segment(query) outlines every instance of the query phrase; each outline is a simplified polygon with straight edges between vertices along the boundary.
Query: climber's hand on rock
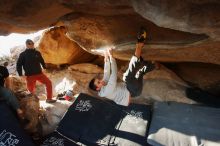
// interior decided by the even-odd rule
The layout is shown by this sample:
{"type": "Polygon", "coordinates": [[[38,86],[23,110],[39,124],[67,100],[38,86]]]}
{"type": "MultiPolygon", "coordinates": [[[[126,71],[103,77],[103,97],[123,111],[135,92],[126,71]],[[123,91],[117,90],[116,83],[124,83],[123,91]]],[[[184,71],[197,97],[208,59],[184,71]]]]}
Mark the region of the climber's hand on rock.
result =
{"type": "Polygon", "coordinates": [[[110,58],[113,57],[113,51],[114,47],[109,47],[111,48],[107,48],[107,53],[110,58]]]}

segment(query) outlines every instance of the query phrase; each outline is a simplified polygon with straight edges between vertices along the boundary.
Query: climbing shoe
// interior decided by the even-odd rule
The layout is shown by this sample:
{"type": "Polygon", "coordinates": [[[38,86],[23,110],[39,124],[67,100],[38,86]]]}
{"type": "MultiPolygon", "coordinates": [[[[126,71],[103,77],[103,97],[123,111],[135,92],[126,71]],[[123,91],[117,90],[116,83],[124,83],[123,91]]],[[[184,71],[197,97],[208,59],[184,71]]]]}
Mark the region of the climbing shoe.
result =
{"type": "Polygon", "coordinates": [[[138,33],[137,37],[137,41],[141,43],[144,43],[147,37],[147,33],[145,28],[143,27],[141,27],[138,33]]]}

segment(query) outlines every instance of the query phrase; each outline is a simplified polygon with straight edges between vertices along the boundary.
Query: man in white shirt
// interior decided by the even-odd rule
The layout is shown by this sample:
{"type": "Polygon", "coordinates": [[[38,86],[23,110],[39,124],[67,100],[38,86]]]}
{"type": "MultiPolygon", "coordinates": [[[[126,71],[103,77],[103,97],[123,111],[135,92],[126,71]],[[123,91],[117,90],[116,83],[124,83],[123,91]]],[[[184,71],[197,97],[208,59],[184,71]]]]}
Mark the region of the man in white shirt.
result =
{"type": "Polygon", "coordinates": [[[129,65],[128,69],[126,71],[123,76],[123,80],[124,82],[117,83],[117,65],[115,60],[112,55],[112,49],[108,50],[105,56],[104,75],[103,79],[96,78],[92,79],[89,85],[90,89],[95,90],[93,91],[98,91],[98,95],[101,97],[105,97],[112,100],[118,104],[120,105],[127,106],[129,105],[130,99],[131,97],[135,97],[140,95],[142,91],[143,85],[143,78],[144,74],[148,72],[153,70],[156,66],[150,62],[147,62],[142,59],[141,55],[141,51],[144,45],[147,36],[146,35],[146,30],[142,27],[138,35],[138,41],[136,45],[135,54],[131,59],[129,65]]]}

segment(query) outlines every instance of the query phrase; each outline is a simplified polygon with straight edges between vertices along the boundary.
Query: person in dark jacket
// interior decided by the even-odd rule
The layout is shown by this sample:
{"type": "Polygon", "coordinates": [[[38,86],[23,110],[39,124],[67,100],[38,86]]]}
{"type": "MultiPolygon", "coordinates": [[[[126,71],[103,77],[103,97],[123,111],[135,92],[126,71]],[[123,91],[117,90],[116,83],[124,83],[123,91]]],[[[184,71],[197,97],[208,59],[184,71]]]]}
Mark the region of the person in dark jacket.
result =
{"type": "Polygon", "coordinates": [[[6,101],[7,104],[11,107],[12,107],[13,110],[15,110],[19,118],[24,119],[24,114],[21,108],[20,107],[19,102],[16,96],[8,89],[10,85],[9,74],[8,69],[6,67],[2,66],[0,66],[0,100],[5,101],[6,101]]]}
{"type": "Polygon", "coordinates": [[[36,81],[38,81],[46,85],[47,97],[46,102],[51,103],[56,102],[56,100],[53,100],[52,97],[52,84],[50,80],[48,78],[42,71],[42,66],[45,70],[46,68],[45,63],[43,58],[41,55],[41,53],[34,48],[34,43],[32,40],[28,39],[26,41],[26,45],[27,49],[20,54],[17,63],[17,71],[19,75],[19,76],[23,76],[22,69],[23,66],[23,70],[24,68],[27,83],[27,87],[30,92],[34,94],[35,93],[35,89],[36,81]]]}

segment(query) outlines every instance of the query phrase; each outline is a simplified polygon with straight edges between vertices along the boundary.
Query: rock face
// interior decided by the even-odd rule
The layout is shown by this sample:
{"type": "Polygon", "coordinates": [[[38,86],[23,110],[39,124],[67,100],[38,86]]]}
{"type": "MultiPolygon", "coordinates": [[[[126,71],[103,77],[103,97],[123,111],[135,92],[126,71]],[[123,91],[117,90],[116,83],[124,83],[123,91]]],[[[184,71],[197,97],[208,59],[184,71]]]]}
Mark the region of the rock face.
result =
{"type": "Polygon", "coordinates": [[[91,52],[97,50],[97,52],[101,49],[111,46],[115,46],[117,50],[122,50],[126,51],[129,50],[134,49],[134,45],[136,41],[136,36],[137,32],[141,26],[145,26],[148,31],[148,44],[162,45],[164,46],[168,45],[167,48],[169,48],[169,45],[173,45],[188,44],[202,40],[207,38],[207,35],[202,35],[188,33],[159,27],[137,14],[133,13],[134,14],[126,14],[114,16],[103,16],[84,14],[74,14],[70,15],[65,19],[71,19],[63,24],[67,25],[68,31],[67,35],[73,40],[77,42],[81,47],[90,51],[91,52]]]}
{"type": "Polygon", "coordinates": [[[46,63],[54,64],[58,65],[63,64],[74,64],[78,63],[89,62],[94,60],[98,57],[96,56],[91,54],[80,48],[76,43],[72,41],[65,35],[66,33],[66,28],[64,27],[54,27],[56,28],[52,28],[45,32],[44,33],[42,37],[38,47],[40,52],[41,52],[44,59],[46,63]]]}
{"type": "Polygon", "coordinates": [[[101,74],[103,73],[103,69],[99,67],[96,65],[88,63],[84,63],[80,64],[76,64],[68,67],[68,70],[73,71],[78,71],[82,73],[95,74],[101,74]]]}
{"type": "MultiPolygon", "coordinates": [[[[144,47],[142,55],[145,60],[154,60],[162,62],[196,62],[211,63],[220,65],[220,59],[219,54],[220,56],[219,48],[220,50],[219,46],[220,42],[218,41],[212,42],[214,41],[206,41],[208,42],[204,42],[197,44],[193,44],[189,46],[183,46],[185,45],[180,46],[176,46],[176,48],[172,48],[175,46],[170,46],[171,48],[170,48],[166,45],[160,45],[154,46],[158,48],[153,48],[151,45],[147,45],[144,47]]],[[[134,50],[120,49],[115,49],[114,54],[116,57],[124,60],[128,60],[134,53],[134,50]]],[[[133,44],[131,48],[135,48],[135,44],[133,44]]],[[[127,48],[127,46],[123,46],[122,48],[127,48]]]]}
{"type": "Polygon", "coordinates": [[[170,28],[172,29],[185,31],[195,33],[204,33],[208,35],[213,38],[219,39],[220,31],[219,32],[220,22],[220,1],[216,0],[201,0],[203,1],[195,0],[189,0],[185,1],[177,0],[167,0],[163,1],[157,0],[144,0],[138,1],[132,0],[133,6],[135,10],[145,18],[149,20],[162,27],[170,28]]]}
{"type": "Polygon", "coordinates": [[[173,29],[196,33],[204,33],[208,34],[213,37],[219,35],[219,12],[220,2],[217,0],[205,0],[201,1],[195,0],[189,0],[185,1],[177,0],[166,0],[162,2],[158,0],[142,0],[138,1],[134,0],[129,1],[123,0],[118,0],[113,2],[109,0],[103,1],[99,0],[95,1],[87,1],[89,0],[80,1],[68,0],[70,1],[63,0],[57,1],[51,0],[47,0],[43,3],[39,1],[35,0],[31,1],[13,0],[12,1],[2,0],[0,4],[1,12],[0,19],[1,17],[1,32],[5,34],[8,32],[26,32],[35,30],[43,27],[47,27],[56,22],[60,18],[66,14],[71,13],[85,13],[89,14],[98,15],[113,16],[123,14],[130,14],[135,12],[154,23],[160,26],[173,29]]]}
{"type": "Polygon", "coordinates": [[[171,69],[175,71],[175,73],[188,83],[190,85],[194,87],[198,87],[216,96],[217,97],[219,97],[220,93],[220,75],[219,77],[220,72],[220,68],[218,65],[197,63],[178,63],[174,65],[172,65],[171,69]]]}
{"type": "Polygon", "coordinates": [[[57,1],[51,0],[47,0],[43,2],[43,3],[37,0],[28,1],[24,0],[11,0],[10,2],[6,0],[2,0],[0,3],[0,15],[1,23],[0,21],[1,31],[0,29],[1,34],[6,35],[12,32],[25,33],[39,30],[45,28],[49,26],[55,22],[62,16],[66,14],[71,12],[72,11],[68,8],[64,6],[57,1]]]}
{"type": "MultiPolygon", "coordinates": [[[[10,32],[27,32],[57,24],[66,27],[68,36],[85,50],[95,54],[100,54],[98,51],[104,47],[112,46],[116,46],[116,58],[127,60],[132,53],[136,40],[136,33],[139,27],[142,25],[148,28],[148,34],[149,38],[144,53],[145,59],[154,60],[165,62],[201,62],[219,64],[219,28],[220,2],[216,0],[208,0],[198,1],[194,0],[180,1],[181,0],[162,1],[143,0],[137,1],[133,0],[129,1],[121,0],[112,2],[108,0],[104,2],[100,0],[94,1],[71,1],[62,0],[58,1],[46,0],[43,5],[40,1],[6,1],[2,0],[0,4],[1,11],[0,20],[1,30],[2,34],[6,34],[10,32]],[[58,21],[63,23],[57,23],[58,21]]],[[[72,63],[74,59],[70,57],[73,52],[69,52],[69,55],[65,54],[70,46],[61,43],[63,41],[69,45],[63,35],[60,43],[56,38],[60,32],[55,32],[55,30],[51,30],[51,35],[44,36],[48,43],[42,43],[47,46],[53,42],[54,45],[45,48],[41,47],[42,52],[44,49],[44,55],[47,61],[59,64],[68,62],[72,63]],[[65,57],[60,59],[56,55],[62,52],[65,57]],[[54,49],[47,49],[49,48],[56,48],[54,49]]]]}

